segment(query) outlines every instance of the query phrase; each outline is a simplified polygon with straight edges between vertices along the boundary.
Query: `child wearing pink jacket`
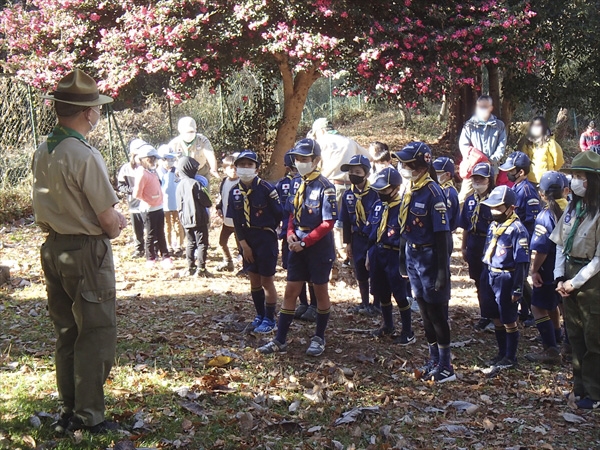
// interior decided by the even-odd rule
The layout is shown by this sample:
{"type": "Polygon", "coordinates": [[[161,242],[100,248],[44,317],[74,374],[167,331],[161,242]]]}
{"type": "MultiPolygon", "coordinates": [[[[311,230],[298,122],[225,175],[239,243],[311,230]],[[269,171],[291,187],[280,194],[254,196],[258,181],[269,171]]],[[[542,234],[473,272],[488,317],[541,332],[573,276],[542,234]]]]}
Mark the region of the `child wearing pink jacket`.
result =
{"type": "Polygon", "coordinates": [[[164,229],[163,195],[160,180],[156,172],[156,162],[160,157],[154,146],[142,141],[139,146],[138,156],[142,165],[135,170],[135,181],[133,197],[140,200],[140,210],[143,216],[146,237],[145,241],[146,267],[154,267],[159,253],[162,258],[161,266],[166,269],[172,268],[173,264],[168,251],[164,229]]]}

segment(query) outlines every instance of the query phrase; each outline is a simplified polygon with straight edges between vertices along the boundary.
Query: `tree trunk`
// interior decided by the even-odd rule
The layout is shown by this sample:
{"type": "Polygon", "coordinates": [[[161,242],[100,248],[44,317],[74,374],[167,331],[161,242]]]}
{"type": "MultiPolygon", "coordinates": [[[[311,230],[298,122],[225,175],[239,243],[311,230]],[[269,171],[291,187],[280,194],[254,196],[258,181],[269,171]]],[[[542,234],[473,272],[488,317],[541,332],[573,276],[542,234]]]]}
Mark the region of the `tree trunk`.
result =
{"type": "Polygon", "coordinates": [[[557,141],[563,141],[566,137],[568,133],[569,124],[568,115],[568,109],[564,108],[561,108],[557,115],[555,128],[554,132],[554,136],[557,141]]]}
{"type": "Polygon", "coordinates": [[[451,151],[457,162],[461,160],[462,158],[458,149],[458,140],[464,123],[471,117],[477,97],[478,93],[472,86],[466,85],[461,85],[460,87],[447,91],[449,107],[448,119],[445,131],[438,141],[438,145],[446,147],[451,151]]]}
{"type": "Polygon", "coordinates": [[[499,115],[502,121],[505,123],[507,134],[510,134],[510,131],[514,113],[516,109],[516,104],[511,97],[509,93],[505,90],[504,86],[509,79],[513,77],[512,71],[508,71],[503,75],[502,86],[502,103],[501,108],[499,111],[499,115]]]}
{"type": "Polygon", "coordinates": [[[490,64],[486,66],[488,71],[489,83],[489,94],[492,98],[495,112],[496,115],[499,115],[501,111],[500,79],[499,74],[499,70],[497,65],[490,64]]]}
{"type": "Polygon", "coordinates": [[[294,76],[292,69],[288,63],[287,58],[280,56],[276,57],[283,80],[284,97],[283,106],[283,116],[277,132],[274,148],[267,166],[263,175],[265,179],[273,181],[280,178],[285,174],[285,170],[283,162],[285,153],[293,146],[296,140],[298,126],[302,117],[302,113],[310,87],[321,76],[316,67],[301,71],[294,76]]]}
{"type": "Polygon", "coordinates": [[[438,121],[441,122],[447,120],[448,116],[448,103],[446,94],[444,93],[442,97],[442,103],[438,117],[438,121]]]}

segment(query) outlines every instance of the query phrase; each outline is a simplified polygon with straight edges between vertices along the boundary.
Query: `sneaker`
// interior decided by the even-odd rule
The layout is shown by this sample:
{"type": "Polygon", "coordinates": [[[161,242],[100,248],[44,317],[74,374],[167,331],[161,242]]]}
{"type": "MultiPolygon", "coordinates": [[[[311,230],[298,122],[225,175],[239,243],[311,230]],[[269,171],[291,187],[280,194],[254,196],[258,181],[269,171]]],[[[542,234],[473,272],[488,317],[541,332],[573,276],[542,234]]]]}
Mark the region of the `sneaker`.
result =
{"type": "Polygon", "coordinates": [[[164,257],[160,263],[161,267],[165,270],[169,270],[173,268],[173,262],[171,258],[169,257],[164,257]]]}
{"type": "Polygon", "coordinates": [[[324,353],[325,349],[325,340],[317,336],[313,336],[311,339],[311,343],[306,352],[307,355],[316,357],[321,355],[324,353]]]}
{"type": "Polygon", "coordinates": [[[525,358],[530,361],[536,363],[546,364],[553,365],[560,365],[562,362],[562,358],[559,350],[555,347],[550,347],[538,353],[530,353],[525,355],[525,358]]]}
{"type": "Polygon", "coordinates": [[[497,365],[503,358],[504,360],[504,355],[500,355],[498,354],[492,358],[485,363],[490,367],[493,367],[497,365]]]}
{"type": "Polygon", "coordinates": [[[251,323],[250,326],[252,330],[253,330],[259,326],[260,326],[263,321],[263,316],[257,315],[251,323]]]}
{"type": "Polygon", "coordinates": [[[361,305],[358,305],[348,308],[347,312],[351,314],[359,314],[363,311],[365,310],[365,306],[361,305]]]}
{"type": "Polygon", "coordinates": [[[523,324],[525,328],[536,327],[535,319],[533,318],[529,319],[527,319],[523,321],[523,324]]]}
{"type": "Polygon", "coordinates": [[[488,333],[495,333],[495,324],[492,322],[491,322],[484,328],[483,332],[484,331],[488,333]]]}
{"type": "Polygon", "coordinates": [[[432,373],[438,365],[438,362],[434,361],[430,359],[430,360],[427,361],[425,365],[418,369],[418,370],[421,375],[420,374],[420,379],[422,379],[427,380],[431,378],[432,373]]]}
{"type": "Polygon", "coordinates": [[[198,269],[196,276],[200,278],[212,278],[214,277],[212,273],[210,273],[207,269],[203,268],[205,269],[198,269]]]}
{"type": "Polygon", "coordinates": [[[67,431],[73,432],[81,430],[82,431],[86,431],[92,434],[102,434],[110,432],[118,431],[120,428],[116,422],[112,422],[104,420],[98,424],[92,426],[88,426],[83,423],[78,417],[74,416],[71,420],[67,429],[67,431]]]}
{"type": "Polygon", "coordinates": [[[517,367],[517,360],[515,359],[513,360],[505,356],[502,360],[499,361],[493,366],[499,369],[513,369],[517,367]]]}
{"type": "Polygon", "coordinates": [[[308,309],[308,305],[306,304],[301,304],[296,307],[294,317],[296,319],[300,319],[307,310],[308,309]]]}
{"type": "Polygon", "coordinates": [[[577,407],[580,409],[585,409],[592,410],[600,408],[600,400],[594,400],[588,397],[586,397],[576,402],[577,407]]]}
{"type": "Polygon", "coordinates": [[[379,328],[374,330],[370,331],[371,336],[380,338],[386,336],[393,336],[395,333],[395,328],[390,328],[383,326],[379,328]]]}
{"type": "Polygon", "coordinates": [[[369,317],[377,317],[381,315],[381,310],[376,308],[372,305],[368,305],[359,311],[360,314],[369,317]]]}
{"type": "Polygon", "coordinates": [[[342,268],[348,268],[352,267],[352,264],[350,259],[348,258],[342,262],[342,268]]]}
{"type": "Polygon", "coordinates": [[[148,260],[147,260],[145,264],[146,268],[150,269],[154,267],[156,262],[155,260],[150,259],[148,260]]]}
{"type": "Polygon", "coordinates": [[[51,426],[57,433],[61,433],[62,434],[66,432],[69,426],[71,420],[73,416],[73,415],[72,411],[68,413],[62,413],[57,421],[52,424],[51,426]]]}
{"type": "Polygon", "coordinates": [[[216,270],[219,272],[233,272],[234,268],[234,264],[232,260],[225,260],[227,261],[223,261],[219,266],[218,265],[216,270]]]}
{"type": "Polygon", "coordinates": [[[256,333],[263,334],[267,334],[273,332],[275,328],[276,324],[275,320],[265,317],[262,321],[260,325],[255,328],[254,331],[256,333]]]}
{"type": "Polygon", "coordinates": [[[145,254],[144,251],[134,251],[131,255],[131,257],[135,259],[142,258],[146,255],[145,254]]]}
{"type": "Polygon", "coordinates": [[[478,331],[482,331],[486,329],[487,326],[491,323],[492,323],[491,319],[484,318],[480,318],[476,325],[475,324],[475,329],[478,331]]]}
{"type": "Polygon", "coordinates": [[[194,276],[196,274],[197,268],[194,266],[188,268],[187,273],[190,276],[194,276]]]}
{"type": "Polygon", "coordinates": [[[411,297],[409,297],[407,298],[410,303],[411,309],[412,312],[416,313],[420,313],[420,310],[419,305],[417,301],[411,297]]]}
{"type": "Polygon", "coordinates": [[[300,318],[300,320],[311,322],[316,322],[317,316],[317,308],[314,306],[310,305],[305,312],[300,318]]]}
{"type": "Polygon", "coordinates": [[[283,344],[279,343],[275,338],[265,345],[258,348],[256,352],[263,354],[272,354],[276,353],[285,354],[287,351],[287,344],[283,344]]]}
{"type": "Polygon", "coordinates": [[[564,357],[570,357],[572,354],[572,347],[570,343],[563,342],[561,346],[561,353],[563,356],[564,357]]]}
{"type": "Polygon", "coordinates": [[[453,368],[448,368],[442,367],[439,365],[430,373],[429,378],[436,383],[443,383],[453,381],[457,379],[453,368]]]}
{"type": "Polygon", "coordinates": [[[395,337],[393,340],[394,343],[402,346],[406,346],[412,344],[416,342],[416,339],[413,331],[409,332],[411,333],[406,333],[402,331],[399,336],[395,337]]]}

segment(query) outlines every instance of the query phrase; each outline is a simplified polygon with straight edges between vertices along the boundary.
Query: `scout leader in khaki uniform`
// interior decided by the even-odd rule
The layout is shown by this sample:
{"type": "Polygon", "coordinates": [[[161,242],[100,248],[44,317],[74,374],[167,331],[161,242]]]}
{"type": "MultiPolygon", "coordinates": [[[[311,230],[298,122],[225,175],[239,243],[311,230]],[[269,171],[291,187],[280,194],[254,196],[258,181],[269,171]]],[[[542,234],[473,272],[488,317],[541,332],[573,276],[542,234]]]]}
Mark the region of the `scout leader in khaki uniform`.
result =
{"type": "Polygon", "coordinates": [[[81,70],[75,70],[60,81],[56,90],[46,98],[54,101],[58,123],[46,141],[40,145],[33,157],[33,205],[36,222],[48,236],[41,249],[41,259],[46,283],[49,313],[57,334],[55,361],[58,390],[62,407],[61,416],[55,427],[57,431],[84,429],[94,433],[116,428],[116,424],[104,421],[105,409],[103,387],[113,364],[116,346],[115,275],[110,239],[117,237],[126,223],[124,217],[113,208],[118,199],[111,185],[105,163],[100,153],[87,142],[85,137],[97,124],[101,116],[100,105],[112,102],[111,98],[99,94],[95,81],[81,70]]]}
{"type": "Polygon", "coordinates": [[[197,132],[197,128],[196,121],[191,117],[182,117],[178,123],[178,131],[180,134],[169,142],[169,146],[178,157],[185,156],[192,157],[200,164],[198,173],[210,180],[210,177],[221,178],[217,170],[217,164],[214,150],[208,138],[197,132]]]}
{"type": "Polygon", "coordinates": [[[573,351],[572,359],[573,369],[573,390],[578,408],[585,409],[594,409],[600,407],[600,171],[600,155],[593,152],[585,152],[574,157],[571,168],[561,170],[573,173],[571,184],[573,197],[549,238],[557,244],[554,275],[557,282],[557,290],[563,298],[565,322],[569,338],[573,351]]]}

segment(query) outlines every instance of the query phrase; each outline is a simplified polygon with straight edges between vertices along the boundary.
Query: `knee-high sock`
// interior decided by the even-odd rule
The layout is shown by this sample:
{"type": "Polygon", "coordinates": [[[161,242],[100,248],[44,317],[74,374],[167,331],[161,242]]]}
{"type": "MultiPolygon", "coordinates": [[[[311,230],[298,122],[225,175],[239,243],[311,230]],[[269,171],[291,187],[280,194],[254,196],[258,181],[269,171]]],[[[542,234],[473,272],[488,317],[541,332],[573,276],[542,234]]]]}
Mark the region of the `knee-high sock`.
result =
{"type": "Polygon", "coordinates": [[[316,330],[315,335],[323,339],[330,315],[330,308],[323,310],[317,309],[316,330]]]}
{"type": "Polygon", "coordinates": [[[544,348],[553,347],[557,347],[556,340],[556,336],[554,331],[554,326],[549,316],[545,316],[536,320],[536,326],[540,334],[544,347],[544,348]]]}
{"type": "Polygon", "coordinates": [[[252,288],[251,292],[252,300],[253,300],[257,315],[263,317],[265,316],[265,293],[262,286],[257,288],[252,288]]]}
{"type": "Polygon", "coordinates": [[[429,358],[433,363],[438,364],[440,360],[440,354],[439,347],[436,341],[433,343],[428,343],[429,351],[429,358]]]}
{"type": "Polygon", "coordinates": [[[387,300],[387,303],[380,302],[381,307],[384,324],[385,327],[390,330],[394,328],[393,317],[393,307],[390,300],[387,300]]]}
{"type": "Polygon", "coordinates": [[[293,322],[295,311],[291,310],[281,309],[279,316],[278,327],[276,336],[276,340],[283,345],[286,341],[287,335],[291,324],[293,322]]]}
{"type": "Polygon", "coordinates": [[[367,280],[363,281],[359,281],[358,283],[361,299],[361,304],[364,306],[368,306],[370,302],[369,291],[369,282],[370,281],[367,280]]]}
{"type": "Polygon", "coordinates": [[[497,341],[498,349],[498,356],[502,357],[506,356],[507,347],[506,328],[502,325],[495,327],[495,336],[497,341]]]}
{"type": "Polygon", "coordinates": [[[519,339],[519,335],[518,327],[512,328],[506,328],[506,357],[512,360],[515,360],[518,346],[519,339]]]}
{"type": "Polygon", "coordinates": [[[408,306],[400,307],[399,306],[401,317],[402,327],[402,331],[405,333],[410,333],[412,330],[412,312],[411,308],[409,304],[406,305],[408,306]]]}

